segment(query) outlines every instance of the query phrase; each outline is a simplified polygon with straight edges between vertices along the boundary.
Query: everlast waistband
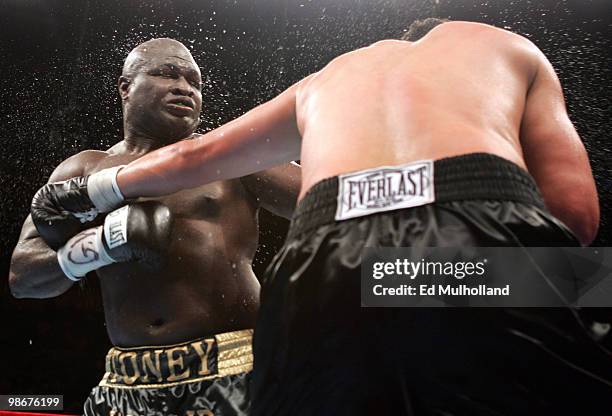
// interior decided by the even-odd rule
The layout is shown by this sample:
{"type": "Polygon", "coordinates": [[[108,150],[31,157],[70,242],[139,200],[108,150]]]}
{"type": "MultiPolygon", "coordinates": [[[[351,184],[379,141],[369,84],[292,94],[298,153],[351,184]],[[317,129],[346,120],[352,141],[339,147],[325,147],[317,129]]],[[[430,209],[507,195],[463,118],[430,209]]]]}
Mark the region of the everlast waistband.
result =
{"type": "Polygon", "coordinates": [[[414,207],[427,204],[466,200],[501,200],[521,202],[545,209],[545,205],[535,182],[528,172],[512,162],[494,155],[483,153],[475,153],[432,161],[432,160],[413,162],[402,166],[382,167],[344,174],[320,181],[311,188],[297,206],[291,224],[288,238],[334,222],[381,212],[414,207]]]}
{"type": "Polygon", "coordinates": [[[252,330],[243,330],[219,334],[213,337],[200,339],[170,346],[164,346],[129,348],[111,348],[106,357],[106,365],[105,374],[99,385],[105,387],[134,388],[151,388],[168,387],[173,385],[216,378],[251,371],[253,359],[252,354],[252,330]]]}

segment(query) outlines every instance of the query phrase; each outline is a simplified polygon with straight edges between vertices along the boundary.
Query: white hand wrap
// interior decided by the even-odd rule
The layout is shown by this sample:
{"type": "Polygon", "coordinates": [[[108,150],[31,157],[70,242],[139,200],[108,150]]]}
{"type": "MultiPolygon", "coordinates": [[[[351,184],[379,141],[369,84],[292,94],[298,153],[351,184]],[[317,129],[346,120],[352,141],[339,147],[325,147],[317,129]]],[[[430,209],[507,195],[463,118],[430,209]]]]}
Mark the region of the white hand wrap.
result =
{"type": "Polygon", "coordinates": [[[103,226],[99,226],[81,232],[72,238],[62,247],[57,251],[57,258],[60,266],[65,275],[73,281],[77,281],[84,277],[88,272],[92,271],[115,262],[108,254],[102,242],[103,226]]]}
{"type": "Polygon", "coordinates": [[[129,207],[126,205],[108,214],[105,220],[104,225],[86,230],[81,232],[72,238],[62,247],[58,250],[57,255],[58,261],[62,270],[67,277],[74,281],[78,281],[88,273],[102,267],[116,262],[107,251],[105,247],[109,247],[109,250],[127,243],[127,227],[129,207]]]}
{"type": "Polygon", "coordinates": [[[87,191],[90,199],[97,209],[101,212],[108,212],[116,208],[122,204],[125,198],[123,196],[117,184],[117,174],[124,166],[124,165],[112,167],[113,168],[104,169],[89,176],[87,183],[87,191]]]}

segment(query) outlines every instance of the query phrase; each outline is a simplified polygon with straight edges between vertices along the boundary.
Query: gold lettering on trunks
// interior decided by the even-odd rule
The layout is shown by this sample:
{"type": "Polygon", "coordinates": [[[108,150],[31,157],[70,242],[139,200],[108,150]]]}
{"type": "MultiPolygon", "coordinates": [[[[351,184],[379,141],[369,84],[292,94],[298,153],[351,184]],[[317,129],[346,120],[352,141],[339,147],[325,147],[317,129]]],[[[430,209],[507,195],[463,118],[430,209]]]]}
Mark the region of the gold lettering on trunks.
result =
{"type": "Polygon", "coordinates": [[[160,358],[161,350],[155,350],[153,351],[148,351],[144,352],[142,356],[143,368],[144,375],[142,379],[144,383],[149,383],[149,374],[154,375],[157,382],[162,382],[161,366],[160,362],[160,358]],[[153,352],[153,359],[151,356],[153,352]]]}
{"type": "Polygon", "coordinates": [[[123,373],[124,383],[130,385],[135,383],[141,376],[138,366],[137,361],[137,352],[125,352],[121,359],[123,366],[123,373]],[[134,375],[128,375],[128,362],[134,370],[134,375]]]}
{"type": "Polygon", "coordinates": [[[113,349],[110,351],[110,356],[108,360],[110,369],[110,376],[107,382],[114,383],[121,381],[121,377],[118,373],[119,369],[119,357],[120,351],[113,349]]]}
{"type": "Polygon", "coordinates": [[[177,374],[175,368],[175,367],[179,367],[179,369],[184,366],[183,355],[180,354],[182,351],[185,355],[188,351],[188,346],[183,346],[181,347],[177,347],[167,351],[168,363],[170,374],[167,380],[170,382],[177,381],[185,379],[189,377],[189,367],[182,372],[177,374]],[[178,358],[174,358],[174,353],[179,353],[178,358]]]}
{"type": "Polygon", "coordinates": [[[201,362],[199,370],[198,375],[204,376],[212,373],[208,366],[208,354],[210,354],[214,341],[213,339],[205,339],[201,342],[193,343],[192,346],[195,350],[201,362]],[[207,345],[205,350],[201,347],[204,342],[207,345]]]}

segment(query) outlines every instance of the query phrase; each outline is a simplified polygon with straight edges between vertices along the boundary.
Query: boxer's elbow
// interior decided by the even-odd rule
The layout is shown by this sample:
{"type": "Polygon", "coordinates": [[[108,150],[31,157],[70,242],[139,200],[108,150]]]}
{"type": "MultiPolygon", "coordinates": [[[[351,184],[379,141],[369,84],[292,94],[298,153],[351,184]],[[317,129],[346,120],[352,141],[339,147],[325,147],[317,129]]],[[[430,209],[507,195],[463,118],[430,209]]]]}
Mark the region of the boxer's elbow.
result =
{"type": "Polygon", "coordinates": [[[20,299],[29,298],[43,299],[58,296],[66,291],[72,286],[72,282],[65,277],[58,265],[54,265],[52,260],[48,257],[56,258],[46,253],[40,254],[30,250],[22,249],[18,247],[12,255],[10,268],[8,282],[10,292],[14,298],[20,299]]]}
{"type": "Polygon", "coordinates": [[[552,214],[565,223],[574,234],[583,246],[590,245],[597,236],[599,225],[599,206],[596,197],[592,199],[585,199],[581,196],[577,196],[573,198],[566,198],[562,206],[557,206],[556,209],[551,209],[552,214]]]}
{"type": "Polygon", "coordinates": [[[592,178],[582,188],[580,193],[574,196],[572,203],[573,207],[577,211],[574,215],[578,224],[576,232],[577,236],[582,244],[586,246],[592,243],[595,239],[598,233],[600,218],[600,210],[598,197],[594,182],[592,178]]]}
{"type": "Polygon", "coordinates": [[[599,214],[599,208],[598,204],[591,204],[591,207],[584,207],[578,215],[576,230],[575,232],[582,245],[586,246],[592,243],[595,239],[598,233],[600,217],[599,214]]]}
{"type": "Polygon", "coordinates": [[[598,233],[600,212],[597,191],[590,170],[574,163],[565,168],[556,167],[540,171],[540,175],[535,176],[546,205],[550,213],[566,225],[583,245],[588,245],[592,243],[598,233]]]}
{"type": "Polygon", "coordinates": [[[19,244],[18,244],[13,253],[10,262],[8,282],[10,292],[14,298],[27,298],[27,293],[26,280],[23,272],[26,268],[24,263],[25,259],[25,254],[19,244]]]}
{"type": "Polygon", "coordinates": [[[31,289],[29,289],[27,285],[27,281],[22,274],[18,273],[11,269],[9,272],[9,286],[10,292],[13,297],[18,299],[29,298],[29,294],[31,293],[31,289]]]}
{"type": "Polygon", "coordinates": [[[46,282],[39,282],[32,278],[32,276],[16,273],[11,271],[9,274],[9,288],[13,297],[17,299],[44,299],[56,297],[66,292],[72,284],[63,283],[50,285],[46,282]]]}

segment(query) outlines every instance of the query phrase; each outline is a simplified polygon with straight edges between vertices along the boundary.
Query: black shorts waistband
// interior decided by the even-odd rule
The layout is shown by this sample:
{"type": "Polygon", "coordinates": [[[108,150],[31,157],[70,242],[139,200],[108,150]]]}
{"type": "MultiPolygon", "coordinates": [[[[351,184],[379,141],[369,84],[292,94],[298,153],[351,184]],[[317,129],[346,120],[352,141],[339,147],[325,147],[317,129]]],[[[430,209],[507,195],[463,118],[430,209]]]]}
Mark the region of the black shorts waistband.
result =
{"type": "Polygon", "coordinates": [[[252,336],[253,330],[241,330],[219,334],[209,338],[203,338],[179,344],[168,346],[125,348],[111,348],[106,357],[106,372],[99,385],[105,387],[132,388],[152,388],[167,387],[179,384],[205,380],[252,371],[252,336]]]}
{"type": "MultiPolygon", "coordinates": [[[[526,170],[507,160],[491,154],[483,153],[475,153],[442,159],[433,161],[435,203],[439,203],[466,200],[490,200],[513,201],[532,205],[544,209],[545,205],[534,180],[526,170]]],[[[316,183],[306,194],[296,208],[290,226],[288,238],[296,236],[300,234],[334,222],[338,205],[339,177],[331,177],[316,183]]]]}

